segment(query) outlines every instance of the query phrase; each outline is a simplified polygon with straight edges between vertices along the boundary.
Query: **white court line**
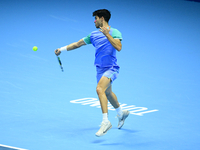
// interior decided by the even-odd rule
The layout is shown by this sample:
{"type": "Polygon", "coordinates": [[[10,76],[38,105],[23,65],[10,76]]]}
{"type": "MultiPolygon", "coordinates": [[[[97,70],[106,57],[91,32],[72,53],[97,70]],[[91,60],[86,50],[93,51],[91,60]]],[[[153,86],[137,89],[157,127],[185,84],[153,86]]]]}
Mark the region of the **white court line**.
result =
{"type": "Polygon", "coordinates": [[[26,150],[28,149],[24,149],[15,147],[4,145],[0,144],[0,150],[1,148],[1,147],[8,148],[16,150],[26,150]]]}

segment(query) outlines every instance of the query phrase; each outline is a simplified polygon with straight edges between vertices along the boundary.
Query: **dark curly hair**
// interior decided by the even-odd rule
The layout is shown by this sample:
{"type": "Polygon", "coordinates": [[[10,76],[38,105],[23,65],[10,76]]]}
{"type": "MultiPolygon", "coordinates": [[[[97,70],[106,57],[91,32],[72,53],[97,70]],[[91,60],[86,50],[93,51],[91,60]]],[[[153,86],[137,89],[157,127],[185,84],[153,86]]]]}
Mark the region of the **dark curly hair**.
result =
{"type": "Polygon", "coordinates": [[[98,16],[99,18],[104,17],[105,21],[108,22],[109,22],[110,17],[111,19],[111,15],[110,11],[109,11],[106,9],[101,9],[97,10],[93,12],[93,16],[98,16]]]}

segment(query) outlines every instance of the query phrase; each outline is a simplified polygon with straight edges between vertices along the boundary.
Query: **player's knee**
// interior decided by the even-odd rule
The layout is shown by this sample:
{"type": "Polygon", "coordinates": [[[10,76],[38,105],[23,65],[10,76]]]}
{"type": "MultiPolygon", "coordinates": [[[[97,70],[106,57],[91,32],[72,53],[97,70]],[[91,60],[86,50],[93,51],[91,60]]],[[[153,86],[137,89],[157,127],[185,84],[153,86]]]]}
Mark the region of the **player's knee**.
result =
{"type": "Polygon", "coordinates": [[[101,86],[97,86],[96,89],[97,94],[100,95],[104,93],[104,91],[102,87],[101,86]]]}

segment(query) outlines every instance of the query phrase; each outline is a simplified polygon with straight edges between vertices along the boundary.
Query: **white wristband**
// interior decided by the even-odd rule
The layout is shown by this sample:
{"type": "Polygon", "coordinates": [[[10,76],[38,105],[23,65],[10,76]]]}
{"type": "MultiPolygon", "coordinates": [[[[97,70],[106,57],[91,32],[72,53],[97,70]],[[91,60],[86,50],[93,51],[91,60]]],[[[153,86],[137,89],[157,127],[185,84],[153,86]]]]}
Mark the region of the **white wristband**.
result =
{"type": "Polygon", "coordinates": [[[60,50],[60,51],[64,51],[67,50],[67,46],[63,46],[65,47],[61,47],[60,50]]]}

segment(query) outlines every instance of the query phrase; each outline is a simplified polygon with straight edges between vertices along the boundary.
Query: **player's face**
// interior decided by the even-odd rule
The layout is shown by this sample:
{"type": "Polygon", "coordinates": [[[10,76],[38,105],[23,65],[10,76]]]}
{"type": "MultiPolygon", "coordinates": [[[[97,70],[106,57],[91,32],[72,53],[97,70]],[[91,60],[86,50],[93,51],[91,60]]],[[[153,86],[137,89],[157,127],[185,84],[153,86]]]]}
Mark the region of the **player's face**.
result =
{"type": "Polygon", "coordinates": [[[97,16],[95,16],[95,21],[94,21],[96,28],[99,28],[103,26],[102,19],[97,16]]]}

